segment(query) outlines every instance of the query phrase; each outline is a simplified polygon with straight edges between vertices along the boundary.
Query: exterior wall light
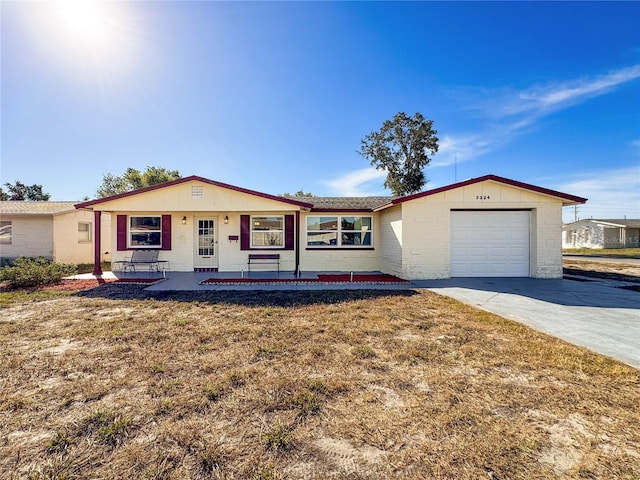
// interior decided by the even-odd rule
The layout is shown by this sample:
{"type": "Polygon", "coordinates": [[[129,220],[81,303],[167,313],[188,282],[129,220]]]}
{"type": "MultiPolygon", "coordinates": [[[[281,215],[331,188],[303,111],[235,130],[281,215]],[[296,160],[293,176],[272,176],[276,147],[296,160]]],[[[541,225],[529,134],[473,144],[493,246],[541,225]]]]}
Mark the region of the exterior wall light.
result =
{"type": "Polygon", "coordinates": [[[227,214],[224,218],[224,224],[228,224],[229,222],[229,218],[227,214]]]}
{"type": "Polygon", "coordinates": [[[183,216],[182,219],[182,224],[185,225],[186,225],[187,221],[187,217],[185,216],[183,216]]]}

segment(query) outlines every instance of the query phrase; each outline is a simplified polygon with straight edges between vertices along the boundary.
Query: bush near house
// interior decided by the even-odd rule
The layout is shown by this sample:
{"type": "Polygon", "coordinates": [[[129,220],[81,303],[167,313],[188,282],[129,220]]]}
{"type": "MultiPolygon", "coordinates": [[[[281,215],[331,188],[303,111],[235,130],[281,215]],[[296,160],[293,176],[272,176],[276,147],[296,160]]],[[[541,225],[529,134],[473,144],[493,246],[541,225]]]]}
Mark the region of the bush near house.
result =
{"type": "Polygon", "coordinates": [[[74,265],[53,262],[43,257],[33,258],[19,257],[13,261],[12,265],[6,266],[0,269],[0,281],[6,282],[10,288],[20,288],[47,285],[58,282],[67,276],[74,275],[78,268],[74,265]]]}

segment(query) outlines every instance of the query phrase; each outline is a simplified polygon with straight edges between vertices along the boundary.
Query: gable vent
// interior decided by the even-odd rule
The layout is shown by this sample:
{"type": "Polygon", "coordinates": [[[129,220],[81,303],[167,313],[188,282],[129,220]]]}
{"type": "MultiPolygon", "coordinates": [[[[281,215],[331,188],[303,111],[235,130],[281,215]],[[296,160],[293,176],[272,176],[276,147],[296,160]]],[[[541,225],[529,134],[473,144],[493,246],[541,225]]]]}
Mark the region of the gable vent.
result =
{"type": "Polygon", "coordinates": [[[191,189],[191,198],[194,199],[200,199],[204,198],[204,191],[203,186],[192,186],[191,189]]]}

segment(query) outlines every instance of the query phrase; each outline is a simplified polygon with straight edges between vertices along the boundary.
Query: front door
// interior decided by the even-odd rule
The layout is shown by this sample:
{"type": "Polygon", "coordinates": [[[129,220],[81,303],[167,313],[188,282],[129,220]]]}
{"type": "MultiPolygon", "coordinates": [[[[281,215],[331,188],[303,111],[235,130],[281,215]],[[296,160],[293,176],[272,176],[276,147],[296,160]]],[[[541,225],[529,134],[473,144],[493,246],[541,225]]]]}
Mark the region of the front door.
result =
{"type": "Polygon", "coordinates": [[[215,218],[197,218],[195,222],[196,229],[195,242],[195,263],[194,267],[199,268],[209,268],[218,267],[218,254],[217,249],[218,243],[216,239],[215,218]]]}

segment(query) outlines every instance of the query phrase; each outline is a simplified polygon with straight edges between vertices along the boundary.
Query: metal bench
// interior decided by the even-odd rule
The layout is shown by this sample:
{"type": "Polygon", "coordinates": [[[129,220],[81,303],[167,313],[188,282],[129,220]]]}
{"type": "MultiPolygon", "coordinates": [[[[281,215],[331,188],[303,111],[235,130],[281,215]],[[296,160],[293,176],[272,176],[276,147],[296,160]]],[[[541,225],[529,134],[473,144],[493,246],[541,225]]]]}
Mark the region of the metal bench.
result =
{"type": "Polygon", "coordinates": [[[136,265],[143,265],[148,268],[148,272],[159,271],[159,262],[158,258],[159,252],[158,250],[135,250],[130,257],[125,257],[123,264],[124,271],[131,271],[136,272],[136,265]]]}
{"type": "Polygon", "coordinates": [[[276,264],[278,272],[279,274],[280,254],[249,254],[248,259],[248,270],[250,273],[252,264],[276,264]]]}

